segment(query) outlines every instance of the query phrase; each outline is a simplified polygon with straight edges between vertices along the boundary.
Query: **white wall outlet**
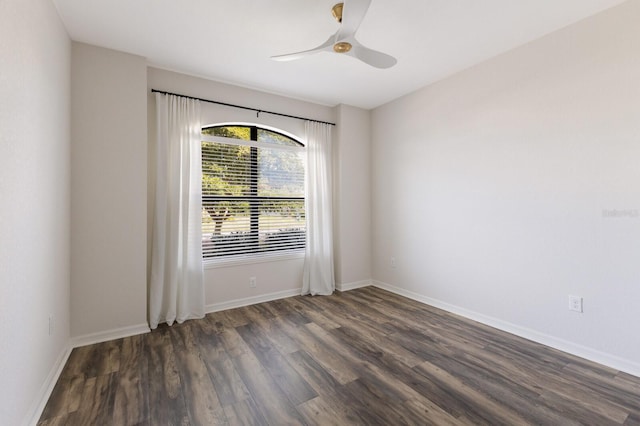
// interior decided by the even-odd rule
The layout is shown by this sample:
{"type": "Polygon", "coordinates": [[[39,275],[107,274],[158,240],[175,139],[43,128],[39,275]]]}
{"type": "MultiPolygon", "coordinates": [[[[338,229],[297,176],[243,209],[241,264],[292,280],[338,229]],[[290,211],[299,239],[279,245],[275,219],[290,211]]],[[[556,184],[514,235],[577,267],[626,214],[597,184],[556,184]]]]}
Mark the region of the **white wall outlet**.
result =
{"type": "Polygon", "coordinates": [[[583,311],[583,301],[582,297],[569,295],[569,310],[578,312],[582,313],[583,311]]]}
{"type": "Polygon", "coordinates": [[[256,288],[257,283],[256,281],[256,277],[250,277],[249,280],[249,287],[252,288],[256,288]]]}
{"type": "Polygon", "coordinates": [[[395,257],[391,257],[390,262],[391,268],[395,269],[397,265],[396,263],[396,259],[395,257]]]}

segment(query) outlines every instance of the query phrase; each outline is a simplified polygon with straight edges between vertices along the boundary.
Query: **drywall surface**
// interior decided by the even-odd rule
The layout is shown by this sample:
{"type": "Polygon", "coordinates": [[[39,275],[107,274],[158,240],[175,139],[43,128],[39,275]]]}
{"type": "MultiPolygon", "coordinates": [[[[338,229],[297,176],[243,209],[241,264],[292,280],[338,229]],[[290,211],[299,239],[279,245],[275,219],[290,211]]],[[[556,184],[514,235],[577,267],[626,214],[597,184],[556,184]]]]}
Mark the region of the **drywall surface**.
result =
{"type": "Polygon", "coordinates": [[[146,63],[144,58],[80,43],[72,44],[72,77],[71,94],[72,116],[71,254],[71,335],[77,337],[136,327],[146,324],[146,230],[147,146],[146,63]]]}
{"type": "MultiPolygon", "coordinates": [[[[155,187],[155,99],[149,90],[154,89],[223,102],[331,122],[335,120],[335,112],[333,108],[212,81],[165,70],[150,67],[148,71],[149,173],[149,213],[148,224],[152,223],[154,193],[155,187]]],[[[217,310],[225,307],[250,303],[275,297],[296,294],[302,286],[303,253],[265,261],[230,263],[205,263],[205,285],[206,303],[208,310],[217,310]],[[256,277],[256,288],[251,288],[249,284],[250,277],[256,277]]],[[[202,124],[207,125],[227,123],[240,123],[261,125],[283,131],[301,140],[304,140],[304,121],[262,113],[258,115],[254,112],[206,103],[202,103],[202,124]]],[[[148,250],[151,244],[151,228],[149,225],[148,238],[148,250]]]]}
{"type": "Polygon", "coordinates": [[[640,374],[640,340],[635,337],[635,325],[640,322],[640,166],[640,52],[640,2],[628,2],[493,59],[372,111],[373,229],[373,276],[376,281],[414,295],[472,314],[607,363],[640,374]],[[568,311],[568,295],[581,296],[584,301],[584,313],[568,311]],[[396,268],[391,266],[390,258],[396,257],[396,268]]]}
{"type": "Polygon", "coordinates": [[[371,156],[370,111],[346,105],[338,105],[337,110],[337,118],[336,137],[333,144],[334,162],[334,234],[336,286],[347,286],[370,281],[371,277],[371,156]]]}
{"type": "Polygon", "coordinates": [[[70,112],[69,86],[71,43],[52,3],[40,0],[0,1],[0,343],[0,424],[17,425],[32,422],[38,414],[39,405],[58,366],[64,360],[69,341],[69,215],[70,193],[69,134],[70,112]],[[49,332],[49,317],[53,320],[49,332]]]}

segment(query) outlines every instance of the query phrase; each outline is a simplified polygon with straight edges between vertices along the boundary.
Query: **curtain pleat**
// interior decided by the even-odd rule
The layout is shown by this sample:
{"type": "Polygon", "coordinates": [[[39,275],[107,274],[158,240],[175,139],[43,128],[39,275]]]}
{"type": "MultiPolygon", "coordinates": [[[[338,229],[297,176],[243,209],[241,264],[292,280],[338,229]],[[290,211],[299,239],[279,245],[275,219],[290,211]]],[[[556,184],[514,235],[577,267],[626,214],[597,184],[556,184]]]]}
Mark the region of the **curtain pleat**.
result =
{"type": "Polygon", "coordinates": [[[331,295],[335,289],[335,285],[333,261],[333,240],[331,174],[332,170],[331,161],[332,157],[331,150],[331,126],[327,124],[307,121],[305,125],[305,133],[307,156],[306,179],[306,207],[307,235],[303,279],[302,295],[331,295]]]}
{"type": "Polygon", "coordinates": [[[201,130],[199,101],[175,96],[156,93],[157,123],[157,167],[150,284],[149,293],[149,322],[152,329],[165,322],[171,325],[175,320],[179,323],[191,318],[204,318],[204,290],[201,233],[202,209],[201,168],[201,130]]]}

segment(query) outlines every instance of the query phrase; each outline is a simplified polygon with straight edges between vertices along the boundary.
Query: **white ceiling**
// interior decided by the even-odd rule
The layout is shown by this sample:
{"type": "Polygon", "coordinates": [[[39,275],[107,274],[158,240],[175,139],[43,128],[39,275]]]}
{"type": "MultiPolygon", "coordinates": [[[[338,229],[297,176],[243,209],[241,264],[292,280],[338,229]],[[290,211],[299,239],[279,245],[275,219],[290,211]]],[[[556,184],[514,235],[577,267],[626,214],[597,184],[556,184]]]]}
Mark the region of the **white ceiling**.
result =
{"type": "Polygon", "coordinates": [[[323,43],[339,26],[330,14],[331,7],[339,0],[53,0],[72,39],[146,57],[151,65],[328,105],[343,103],[369,109],[385,103],[456,72],[622,2],[623,0],[374,0],[356,36],[366,46],[390,54],[398,59],[397,66],[384,70],[370,67],[351,57],[330,53],[322,53],[293,62],[275,62],[269,56],[309,49],[323,43]]]}

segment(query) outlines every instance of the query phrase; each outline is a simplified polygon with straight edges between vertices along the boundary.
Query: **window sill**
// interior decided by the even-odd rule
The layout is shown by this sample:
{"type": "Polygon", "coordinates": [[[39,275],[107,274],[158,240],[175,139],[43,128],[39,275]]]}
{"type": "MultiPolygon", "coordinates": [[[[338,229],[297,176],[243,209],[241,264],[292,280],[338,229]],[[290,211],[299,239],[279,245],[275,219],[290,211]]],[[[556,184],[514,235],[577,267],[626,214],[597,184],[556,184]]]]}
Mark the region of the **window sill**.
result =
{"type": "Polygon", "coordinates": [[[278,253],[258,255],[253,255],[239,256],[231,258],[230,257],[219,259],[207,259],[203,261],[204,269],[213,269],[225,267],[230,267],[253,264],[292,260],[299,259],[303,259],[305,255],[305,250],[297,250],[295,251],[289,251],[285,253],[278,253]]]}

